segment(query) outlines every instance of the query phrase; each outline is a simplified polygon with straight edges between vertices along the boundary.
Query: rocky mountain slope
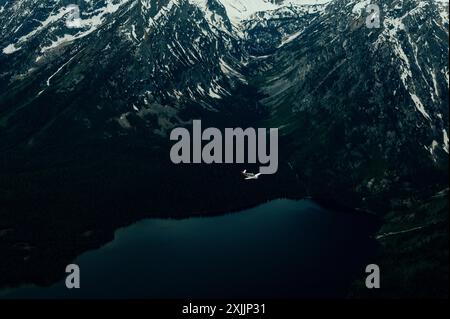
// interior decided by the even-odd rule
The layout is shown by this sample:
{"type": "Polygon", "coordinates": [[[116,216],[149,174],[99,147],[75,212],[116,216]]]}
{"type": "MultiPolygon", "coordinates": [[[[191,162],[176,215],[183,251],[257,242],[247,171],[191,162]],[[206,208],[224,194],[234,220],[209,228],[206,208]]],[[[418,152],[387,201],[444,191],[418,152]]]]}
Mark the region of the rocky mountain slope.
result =
{"type": "Polygon", "coordinates": [[[404,1],[401,6],[398,1],[383,1],[381,28],[367,28],[364,15],[355,8],[360,1],[334,1],[291,40],[280,47],[275,54],[257,62],[263,66],[253,68],[256,72],[257,84],[267,97],[262,102],[271,109],[270,123],[276,123],[287,135],[293,138],[296,145],[292,160],[300,165],[298,172],[303,180],[320,180],[320,184],[330,183],[330,189],[340,188],[345,182],[363,200],[366,195],[384,194],[394,187],[409,189],[412,183],[416,186],[426,180],[422,187],[428,188],[434,170],[438,180],[448,161],[448,18],[442,14],[442,9],[436,2],[404,1]],[[315,169],[317,162],[324,170],[315,169]]]}
{"type": "MultiPolygon", "coordinates": [[[[417,221],[411,228],[423,226],[431,220],[446,223],[445,219],[426,216],[423,207],[448,185],[448,2],[431,0],[279,0],[103,0],[95,1],[36,0],[2,1],[0,5],[0,199],[0,248],[11,262],[0,264],[0,272],[9,274],[0,285],[29,281],[47,283],[54,281],[53,275],[29,272],[27,263],[35,263],[35,269],[57,270],[62,266],[51,262],[56,248],[63,264],[80,252],[107,241],[115,228],[145,216],[226,211],[281,196],[298,197],[308,196],[385,216],[388,231],[394,221],[387,212],[398,212],[417,221]],[[187,125],[198,117],[206,124],[221,127],[278,127],[280,131],[279,173],[249,186],[240,180],[239,166],[177,167],[170,163],[168,133],[174,126],[187,125]],[[380,28],[369,28],[366,23],[370,3],[380,7],[380,28]],[[79,236],[94,228],[89,239],[79,236]],[[46,232],[49,227],[58,231],[46,232]]],[[[401,232],[402,222],[393,232],[401,232]]]]}

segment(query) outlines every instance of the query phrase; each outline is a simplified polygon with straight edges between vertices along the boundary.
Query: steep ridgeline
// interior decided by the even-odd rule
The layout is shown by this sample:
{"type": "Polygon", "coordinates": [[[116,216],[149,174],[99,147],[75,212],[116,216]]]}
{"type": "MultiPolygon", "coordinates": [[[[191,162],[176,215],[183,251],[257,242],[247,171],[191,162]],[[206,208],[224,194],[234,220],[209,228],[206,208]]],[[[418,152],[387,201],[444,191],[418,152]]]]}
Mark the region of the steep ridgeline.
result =
{"type": "MultiPolygon", "coordinates": [[[[270,53],[297,34],[324,6],[324,1],[297,0],[274,3],[263,0],[132,0],[70,1],[49,0],[43,1],[2,1],[0,12],[1,25],[0,32],[0,150],[23,146],[29,148],[60,142],[70,134],[70,139],[102,139],[133,134],[163,136],[173,127],[209,111],[213,115],[219,111],[232,112],[228,105],[231,98],[241,113],[252,112],[257,99],[255,95],[248,93],[246,65],[257,55],[270,53]]],[[[246,117],[236,113],[230,117],[246,117]]]]}
{"type": "Polygon", "coordinates": [[[299,5],[291,2],[287,2],[283,5],[271,10],[257,12],[241,22],[245,33],[245,42],[247,51],[251,54],[261,56],[272,54],[281,46],[295,38],[299,33],[303,32],[306,26],[324,10],[326,4],[313,4],[299,5]]]}
{"type": "Polygon", "coordinates": [[[222,5],[215,0],[210,0],[203,5],[200,1],[174,0],[123,0],[81,1],[79,6],[68,5],[66,1],[39,1],[25,0],[21,1],[7,1],[1,10],[0,20],[5,22],[1,28],[0,45],[3,51],[0,57],[1,147],[23,143],[31,145],[41,137],[52,138],[45,133],[56,125],[83,135],[107,138],[117,133],[126,134],[138,127],[157,134],[164,134],[166,130],[181,122],[179,113],[187,105],[194,104],[204,109],[215,110],[218,106],[217,101],[226,96],[230,96],[233,88],[246,82],[238,71],[242,56],[231,24],[222,5]],[[77,9],[81,15],[76,16],[77,9]]]}
{"type": "Polygon", "coordinates": [[[345,193],[357,201],[374,201],[382,205],[380,198],[401,190],[410,195],[412,190],[427,193],[439,190],[448,186],[448,102],[448,4],[432,1],[405,0],[401,1],[388,0],[378,1],[381,9],[381,28],[367,28],[365,8],[370,2],[336,0],[332,2],[297,33],[281,44],[273,55],[257,60],[254,75],[266,97],[262,102],[271,109],[270,124],[281,127],[284,135],[292,139],[294,146],[290,158],[300,179],[307,184],[312,194],[331,191],[338,200],[345,193]]]}
{"type": "MultiPolygon", "coordinates": [[[[442,247],[431,240],[447,237],[446,249],[439,249],[440,257],[448,253],[448,214],[440,213],[448,202],[448,191],[440,193],[438,206],[431,196],[448,187],[449,82],[448,77],[448,1],[420,0],[101,0],[0,0],[0,274],[0,286],[32,282],[49,284],[59,279],[59,272],[80,253],[110,240],[115,229],[146,216],[184,216],[195,213],[232,211],[276,197],[318,197],[381,213],[392,212],[386,220],[386,234],[403,234],[405,229],[426,229],[433,247],[442,247]],[[199,118],[203,123],[229,127],[276,127],[280,128],[279,169],[277,174],[263,177],[253,183],[242,180],[239,171],[245,167],[229,165],[173,165],[169,159],[169,129],[199,118]],[[381,28],[368,28],[366,6],[379,4],[381,28]],[[426,225],[437,226],[439,231],[430,230],[426,225]]],[[[417,231],[404,248],[421,246],[423,254],[405,253],[420,259],[430,251],[417,231]]]]}

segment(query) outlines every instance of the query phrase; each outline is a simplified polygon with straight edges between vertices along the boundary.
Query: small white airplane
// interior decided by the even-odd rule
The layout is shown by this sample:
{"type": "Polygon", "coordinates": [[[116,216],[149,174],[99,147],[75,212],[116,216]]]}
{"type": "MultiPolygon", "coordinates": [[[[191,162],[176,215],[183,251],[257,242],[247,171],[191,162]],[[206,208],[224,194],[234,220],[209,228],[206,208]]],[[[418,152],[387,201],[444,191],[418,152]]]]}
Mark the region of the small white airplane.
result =
{"type": "Polygon", "coordinates": [[[248,173],[247,170],[245,170],[241,172],[242,174],[245,178],[245,180],[256,179],[258,179],[260,175],[263,175],[260,173],[255,174],[253,173],[248,173]]]}

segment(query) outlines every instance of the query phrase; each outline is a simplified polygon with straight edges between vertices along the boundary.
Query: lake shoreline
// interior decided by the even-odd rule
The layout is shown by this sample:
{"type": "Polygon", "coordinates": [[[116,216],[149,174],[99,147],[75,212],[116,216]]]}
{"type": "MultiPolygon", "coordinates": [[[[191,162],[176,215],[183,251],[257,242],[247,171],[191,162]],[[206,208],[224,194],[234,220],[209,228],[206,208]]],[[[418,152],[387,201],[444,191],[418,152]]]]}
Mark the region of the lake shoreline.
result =
{"type": "MultiPolygon", "coordinates": [[[[69,241],[76,244],[54,247],[54,253],[40,255],[45,247],[54,246],[54,241],[52,237],[42,240],[42,234],[48,234],[48,228],[42,228],[24,229],[20,232],[13,232],[2,238],[6,240],[6,252],[1,254],[5,257],[4,261],[11,258],[8,264],[0,263],[0,269],[7,275],[0,279],[0,287],[15,287],[22,284],[31,283],[41,286],[49,286],[59,277],[63,275],[62,268],[84,252],[97,249],[112,241],[116,230],[127,227],[148,218],[159,218],[181,220],[196,217],[209,217],[229,215],[245,210],[254,208],[277,199],[287,199],[297,201],[308,199],[303,196],[290,194],[283,196],[269,196],[262,198],[253,198],[241,201],[226,205],[214,205],[216,209],[204,210],[185,209],[182,214],[174,209],[171,214],[167,205],[165,211],[156,212],[147,210],[139,210],[147,213],[118,215],[113,219],[99,221],[98,226],[94,224],[90,226],[76,223],[75,228],[70,226],[70,220],[62,225],[49,226],[60,231],[62,243],[69,241]],[[22,255],[17,255],[17,249],[13,247],[18,243],[25,243],[33,248],[30,253],[23,251],[22,255]],[[52,265],[52,256],[56,253],[62,257],[60,261],[52,265]],[[41,270],[30,274],[28,269],[34,262],[38,262],[33,268],[41,270]],[[29,239],[22,238],[31,232],[35,235],[29,239]],[[32,256],[24,263],[23,259],[28,256],[32,256]],[[42,269],[49,268],[48,272],[42,273],[42,269]]],[[[377,216],[370,213],[348,208],[333,201],[323,198],[309,198],[324,209],[336,211],[341,214],[354,214],[365,217],[373,222],[375,228],[379,228],[379,221],[377,216]]],[[[61,203],[61,207],[68,207],[67,203],[61,203]]],[[[16,226],[12,225],[8,227],[14,230],[16,226]]],[[[81,217],[76,220],[87,220],[81,217]]]]}
{"type": "MultiPolygon", "coordinates": [[[[148,218],[115,230],[113,240],[103,245],[99,249],[86,251],[74,260],[83,269],[109,269],[100,263],[110,263],[109,258],[101,257],[125,245],[132,245],[121,253],[116,253],[115,262],[126,267],[134,267],[147,253],[126,257],[133,252],[150,248],[160,252],[150,253],[151,259],[161,260],[161,265],[152,263],[144,267],[148,277],[147,266],[157,272],[164,272],[167,267],[171,268],[182,263],[184,269],[189,269],[202,278],[209,267],[209,261],[215,261],[209,279],[204,278],[204,283],[208,283],[224,276],[233,276],[221,284],[228,288],[228,281],[233,279],[236,271],[242,273],[243,278],[254,277],[255,282],[249,286],[240,279],[236,279],[239,284],[244,286],[236,290],[230,286],[228,291],[229,295],[242,294],[245,289],[267,283],[282,290],[276,293],[271,290],[250,290],[241,297],[260,296],[309,296],[309,291],[314,295],[330,296],[338,293],[343,296],[343,286],[349,285],[356,267],[360,269],[355,263],[355,255],[359,260],[368,254],[364,242],[375,242],[371,234],[373,230],[362,215],[342,214],[322,208],[311,200],[277,199],[256,207],[222,215],[205,217],[199,216],[184,219],[148,218]],[[86,268],[83,256],[99,256],[93,263],[97,266],[86,268]],[[328,265],[337,260],[343,260],[330,274],[328,265]],[[279,286],[279,277],[272,274],[283,274],[285,286],[279,286]],[[295,289],[291,280],[299,280],[300,287],[295,289]],[[258,269],[262,269],[265,275],[254,276],[258,269]],[[325,283],[333,281],[337,280],[328,290],[325,283]],[[338,257],[334,254],[343,255],[351,254],[352,258],[338,257]],[[323,250],[319,256],[316,252],[317,248],[323,250]],[[315,269],[310,275],[305,269],[315,269]],[[164,261],[168,259],[176,258],[173,262],[164,261]],[[275,271],[272,267],[285,269],[275,271]],[[166,251],[167,239],[170,243],[166,251]],[[171,251],[179,245],[179,250],[171,251]],[[356,254],[355,249],[363,251],[356,254]],[[340,275],[333,275],[337,270],[340,275]],[[323,281],[322,276],[329,278],[323,281]],[[215,247],[222,247],[216,251],[215,247]]],[[[168,273],[170,277],[179,276],[178,281],[187,281],[183,287],[193,288],[188,278],[174,270],[168,273]]],[[[155,293],[152,298],[192,296],[179,291],[179,295],[170,295],[171,290],[167,290],[168,295],[155,293]]],[[[56,289],[54,284],[44,286],[43,293],[49,289],[56,289]]],[[[132,271],[130,275],[132,279],[136,271],[132,271]]],[[[208,290],[209,284],[201,288],[208,290]]],[[[220,288],[215,294],[222,294],[220,288]]],[[[198,297],[203,297],[200,289],[198,297]]],[[[24,287],[23,292],[31,288],[24,287]]]]}

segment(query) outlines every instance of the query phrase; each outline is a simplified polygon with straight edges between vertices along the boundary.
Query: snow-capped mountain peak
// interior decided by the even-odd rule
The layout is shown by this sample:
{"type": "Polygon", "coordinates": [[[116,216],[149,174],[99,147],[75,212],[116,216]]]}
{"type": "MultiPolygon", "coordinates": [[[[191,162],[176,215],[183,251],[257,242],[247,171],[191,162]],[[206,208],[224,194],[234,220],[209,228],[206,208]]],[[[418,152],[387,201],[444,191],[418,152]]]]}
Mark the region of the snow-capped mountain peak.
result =
{"type": "Polygon", "coordinates": [[[437,7],[432,0],[380,0],[383,10],[382,29],[364,28],[364,19],[359,15],[361,3],[368,4],[372,1],[349,0],[115,0],[83,1],[78,3],[79,15],[73,16],[74,6],[60,0],[42,0],[37,6],[34,0],[5,1],[0,7],[0,18],[4,23],[0,29],[0,90],[3,103],[9,105],[1,111],[8,119],[19,110],[26,113],[28,109],[10,98],[24,89],[32,99],[25,104],[40,103],[48,95],[72,91],[86,96],[86,87],[96,86],[102,98],[95,107],[85,110],[85,117],[113,119],[130,132],[134,128],[131,118],[136,116],[147,126],[151,118],[158,117],[155,131],[160,132],[182,121],[178,114],[189,106],[196,105],[205,110],[218,110],[225,107],[220,102],[235,95],[237,89],[252,82],[252,76],[257,75],[260,87],[262,79],[270,81],[258,89],[270,97],[262,101],[270,107],[289,106],[286,114],[328,104],[313,96],[330,85],[324,98],[349,96],[346,107],[356,100],[350,97],[360,90],[369,95],[384,117],[387,111],[374,101],[382,100],[378,87],[383,85],[387,95],[400,106],[409,122],[401,124],[403,130],[420,127],[423,139],[420,143],[435,159],[440,149],[448,153],[448,110],[444,106],[448,98],[448,64],[444,62],[448,57],[448,4],[437,7]],[[341,92],[338,83],[344,87],[348,79],[327,82],[334,77],[346,75],[357,83],[346,92],[341,92]],[[370,58],[372,62],[356,75],[352,70],[370,58]],[[108,109],[104,114],[98,115],[102,109],[108,109]],[[99,69],[93,74],[89,71],[93,68],[99,69]],[[270,65],[270,58],[278,62],[270,65]],[[253,60],[265,62],[252,64],[253,60]]]}
{"type": "Polygon", "coordinates": [[[267,11],[276,9],[279,5],[274,4],[267,0],[220,0],[226,9],[228,16],[233,24],[240,24],[244,20],[249,18],[250,16],[259,11],[267,11]]]}
{"type": "MultiPolygon", "coordinates": [[[[270,0],[216,0],[222,4],[226,11],[226,13],[233,25],[237,26],[241,25],[243,21],[250,19],[253,15],[259,12],[264,12],[276,10],[288,6],[322,5],[331,1],[329,0],[284,0],[280,1],[270,0]]],[[[205,10],[207,10],[209,0],[189,0],[205,10]]]]}

